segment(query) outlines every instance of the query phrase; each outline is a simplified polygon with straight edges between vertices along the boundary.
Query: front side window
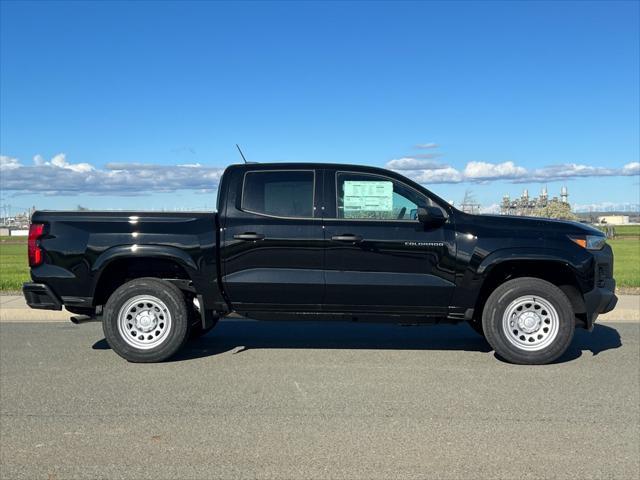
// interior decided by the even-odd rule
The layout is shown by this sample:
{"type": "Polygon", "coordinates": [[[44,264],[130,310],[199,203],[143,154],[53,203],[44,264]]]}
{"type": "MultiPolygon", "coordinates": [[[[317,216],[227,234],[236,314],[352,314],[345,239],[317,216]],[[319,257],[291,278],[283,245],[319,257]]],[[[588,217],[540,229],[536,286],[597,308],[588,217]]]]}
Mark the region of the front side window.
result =
{"type": "Polygon", "coordinates": [[[431,204],[428,199],[411,188],[397,181],[384,177],[374,175],[340,172],[337,176],[337,196],[338,218],[349,219],[394,220],[406,220],[411,221],[416,220],[418,207],[431,204]]]}
{"type": "Polygon", "coordinates": [[[257,171],[245,173],[241,208],[245,211],[267,215],[282,217],[313,218],[314,171],[257,171]]]}

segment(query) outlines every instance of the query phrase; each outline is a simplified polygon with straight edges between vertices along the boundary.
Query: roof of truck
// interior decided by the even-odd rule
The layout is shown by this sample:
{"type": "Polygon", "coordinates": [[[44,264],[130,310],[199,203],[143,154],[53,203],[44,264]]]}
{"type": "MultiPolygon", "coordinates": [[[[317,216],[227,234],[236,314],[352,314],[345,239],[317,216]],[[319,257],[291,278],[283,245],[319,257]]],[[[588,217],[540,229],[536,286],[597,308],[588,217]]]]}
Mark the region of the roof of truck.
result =
{"type": "Polygon", "coordinates": [[[396,171],[375,166],[350,164],[334,163],[308,162],[277,162],[261,163],[250,162],[246,163],[238,163],[227,166],[227,169],[246,171],[248,170],[291,169],[324,169],[341,170],[355,172],[372,172],[388,176],[409,184],[415,188],[426,193],[433,199],[437,199],[438,203],[445,205],[449,208],[453,208],[446,201],[432,192],[426,190],[424,186],[396,171]]]}
{"type": "Polygon", "coordinates": [[[243,163],[230,164],[228,168],[253,168],[257,167],[272,168],[310,168],[317,169],[321,168],[336,169],[342,169],[377,170],[387,172],[393,172],[391,170],[376,166],[352,164],[335,163],[325,162],[326,163],[318,162],[268,162],[264,163],[254,162],[249,162],[245,164],[243,163]]]}

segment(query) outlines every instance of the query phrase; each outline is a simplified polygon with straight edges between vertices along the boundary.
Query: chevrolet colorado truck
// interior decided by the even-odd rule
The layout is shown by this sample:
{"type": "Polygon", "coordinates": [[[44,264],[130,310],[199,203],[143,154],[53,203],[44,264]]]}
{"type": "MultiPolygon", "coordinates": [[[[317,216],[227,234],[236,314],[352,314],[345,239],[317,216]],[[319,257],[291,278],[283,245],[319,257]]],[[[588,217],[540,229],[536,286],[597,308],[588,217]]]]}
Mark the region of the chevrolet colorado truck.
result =
{"type": "Polygon", "coordinates": [[[23,291],[30,308],[66,310],[101,320],[107,342],[115,352],[130,362],[158,362],[173,356],[189,338],[207,333],[223,316],[233,313],[259,320],[323,320],[380,321],[407,324],[468,322],[507,361],[522,364],[546,364],[559,358],[571,343],[576,326],[591,330],[598,314],[612,310],[616,303],[612,250],[599,230],[577,223],[533,218],[466,214],[416,183],[394,172],[372,167],[332,164],[280,163],[231,165],[225,170],[218,187],[217,213],[99,212],[38,211],[33,214],[28,246],[32,282],[24,284],[23,291]]]}

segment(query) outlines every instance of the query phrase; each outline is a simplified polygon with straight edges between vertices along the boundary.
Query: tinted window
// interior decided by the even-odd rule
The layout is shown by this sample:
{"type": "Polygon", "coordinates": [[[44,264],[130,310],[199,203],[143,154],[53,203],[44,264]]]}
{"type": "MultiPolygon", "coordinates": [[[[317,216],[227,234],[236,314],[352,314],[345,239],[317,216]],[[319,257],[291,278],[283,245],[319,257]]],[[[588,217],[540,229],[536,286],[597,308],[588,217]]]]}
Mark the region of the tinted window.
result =
{"type": "Polygon", "coordinates": [[[394,180],[384,177],[351,173],[337,173],[337,194],[338,218],[353,219],[407,220],[416,220],[418,206],[430,205],[428,199],[405,185],[394,180]]]}
{"type": "Polygon", "coordinates": [[[242,201],[242,209],[247,211],[281,217],[313,217],[313,203],[314,171],[265,171],[263,172],[247,172],[245,176],[242,201]]]}

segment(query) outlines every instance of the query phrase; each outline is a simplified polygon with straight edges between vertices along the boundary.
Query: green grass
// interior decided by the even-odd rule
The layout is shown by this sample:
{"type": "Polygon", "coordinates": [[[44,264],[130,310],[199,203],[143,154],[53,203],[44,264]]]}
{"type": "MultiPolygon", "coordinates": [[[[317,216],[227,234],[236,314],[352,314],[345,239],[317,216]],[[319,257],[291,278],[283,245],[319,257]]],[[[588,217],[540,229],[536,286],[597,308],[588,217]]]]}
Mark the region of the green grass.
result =
{"type": "Polygon", "coordinates": [[[640,287],[640,239],[636,238],[631,238],[627,239],[617,239],[608,241],[614,252],[614,276],[618,286],[627,287],[640,287]]]}
{"type": "Polygon", "coordinates": [[[29,269],[27,259],[27,249],[26,238],[19,239],[15,238],[2,237],[0,240],[0,291],[13,290],[20,290],[23,283],[29,280],[29,269]]]}
{"type": "Polygon", "coordinates": [[[617,236],[640,236],[640,225],[621,225],[615,227],[615,231],[617,236]]]}
{"type": "MultiPolygon", "coordinates": [[[[640,224],[634,224],[632,225],[622,225],[614,226],[615,232],[615,237],[640,237],[640,224]]],[[[606,231],[606,227],[597,227],[602,231],[606,231]]]]}
{"type": "MultiPolygon", "coordinates": [[[[23,282],[29,281],[29,268],[27,263],[26,238],[20,238],[0,237],[0,291],[15,290],[20,290],[23,282]]],[[[640,287],[640,238],[627,238],[625,239],[608,240],[613,249],[615,258],[614,265],[614,276],[619,287],[640,287]]]]}

